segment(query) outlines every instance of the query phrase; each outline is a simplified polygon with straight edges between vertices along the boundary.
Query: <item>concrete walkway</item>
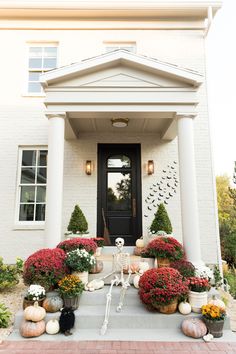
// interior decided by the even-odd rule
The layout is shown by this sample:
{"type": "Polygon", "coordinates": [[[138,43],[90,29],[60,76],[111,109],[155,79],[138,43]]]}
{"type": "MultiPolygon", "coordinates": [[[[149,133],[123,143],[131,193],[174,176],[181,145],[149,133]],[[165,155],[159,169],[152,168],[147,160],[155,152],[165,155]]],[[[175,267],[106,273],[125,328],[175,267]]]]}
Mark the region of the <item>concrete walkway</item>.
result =
{"type": "Polygon", "coordinates": [[[25,340],[27,341],[5,341],[0,344],[0,354],[70,354],[157,354],[226,354],[236,354],[236,343],[221,343],[213,342],[209,343],[179,342],[155,342],[115,341],[82,341],[82,342],[67,340],[69,341],[59,341],[55,342],[49,341],[25,340]]]}

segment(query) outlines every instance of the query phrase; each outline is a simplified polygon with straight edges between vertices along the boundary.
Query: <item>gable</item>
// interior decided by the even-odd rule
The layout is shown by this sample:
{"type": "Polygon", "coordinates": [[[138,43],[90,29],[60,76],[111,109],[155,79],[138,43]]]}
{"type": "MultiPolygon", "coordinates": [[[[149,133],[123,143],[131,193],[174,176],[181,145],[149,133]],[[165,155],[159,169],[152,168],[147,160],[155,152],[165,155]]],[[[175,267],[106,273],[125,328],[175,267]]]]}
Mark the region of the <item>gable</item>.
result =
{"type": "Polygon", "coordinates": [[[79,63],[72,64],[62,68],[56,69],[41,75],[41,83],[45,89],[56,87],[70,87],[74,88],[79,87],[152,87],[156,88],[189,87],[197,87],[202,83],[203,77],[199,73],[151,58],[139,55],[122,50],[104,54],[97,57],[85,60],[79,63]]]}
{"type": "Polygon", "coordinates": [[[51,83],[50,87],[61,88],[107,88],[149,88],[174,88],[188,87],[192,86],[185,82],[184,83],[179,80],[174,79],[170,77],[166,76],[160,74],[155,76],[149,73],[142,70],[138,70],[124,65],[120,65],[114,68],[108,68],[104,70],[96,71],[86,75],[82,75],[78,74],[71,78],[59,78],[51,83]]]}

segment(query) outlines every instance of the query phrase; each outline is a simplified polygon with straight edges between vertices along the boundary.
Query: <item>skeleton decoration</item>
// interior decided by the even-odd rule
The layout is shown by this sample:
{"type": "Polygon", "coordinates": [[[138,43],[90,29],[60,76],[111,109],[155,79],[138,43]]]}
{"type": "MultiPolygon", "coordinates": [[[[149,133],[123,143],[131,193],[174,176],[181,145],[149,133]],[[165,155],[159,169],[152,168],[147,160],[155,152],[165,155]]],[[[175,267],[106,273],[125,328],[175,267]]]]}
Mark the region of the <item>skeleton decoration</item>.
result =
{"type": "Polygon", "coordinates": [[[109,319],[110,309],[112,298],[112,290],[114,285],[116,286],[121,285],[121,289],[119,303],[116,309],[119,313],[122,308],[125,295],[127,290],[130,285],[131,270],[130,269],[130,257],[129,253],[124,253],[123,251],[124,243],[124,239],[119,237],[115,240],[115,244],[119,252],[113,254],[113,263],[112,272],[102,278],[104,279],[114,274],[114,278],[111,280],[111,284],[108,292],[106,296],[107,299],[106,304],[105,315],[103,324],[100,332],[102,336],[106,333],[108,325],[109,319]],[[128,274],[126,278],[124,278],[124,274],[123,269],[128,269],[128,274]]]}

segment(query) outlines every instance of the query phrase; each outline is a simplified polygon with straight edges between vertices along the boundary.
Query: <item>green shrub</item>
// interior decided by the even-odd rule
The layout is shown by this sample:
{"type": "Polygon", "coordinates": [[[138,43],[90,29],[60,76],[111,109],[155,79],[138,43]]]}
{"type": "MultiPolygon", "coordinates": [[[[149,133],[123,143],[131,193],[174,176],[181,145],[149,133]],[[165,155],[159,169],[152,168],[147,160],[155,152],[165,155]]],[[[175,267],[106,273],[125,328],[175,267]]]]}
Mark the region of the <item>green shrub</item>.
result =
{"type": "Polygon", "coordinates": [[[22,273],[23,269],[23,261],[19,258],[17,258],[16,262],[17,263],[12,265],[6,264],[3,263],[3,259],[4,258],[0,257],[0,290],[5,290],[3,289],[14,287],[19,281],[19,275],[22,273]]]}
{"type": "Polygon", "coordinates": [[[224,272],[224,277],[227,281],[227,282],[230,287],[229,291],[232,296],[232,297],[236,299],[236,276],[235,269],[231,269],[228,271],[224,272]]]}
{"type": "Polygon", "coordinates": [[[86,219],[82,211],[78,205],[76,205],[73,212],[72,213],[69,224],[67,229],[68,231],[72,231],[75,235],[76,232],[85,233],[87,232],[88,228],[88,224],[86,219]]]}
{"type": "Polygon", "coordinates": [[[2,303],[0,303],[0,328],[7,328],[10,320],[11,314],[11,313],[7,307],[2,303]]]}
{"type": "Polygon", "coordinates": [[[155,234],[159,231],[164,231],[168,234],[171,234],[172,232],[172,226],[167,212],[163,203],[161,203],[156,212],[150,228],[151,233],[155,234]]]}
{"type": "Polygon", "coordinates": [[[226,236],[222,239],[222,258],[227,262],[230,267],[236,267],[236,231],[232,231],[226,236]]]}

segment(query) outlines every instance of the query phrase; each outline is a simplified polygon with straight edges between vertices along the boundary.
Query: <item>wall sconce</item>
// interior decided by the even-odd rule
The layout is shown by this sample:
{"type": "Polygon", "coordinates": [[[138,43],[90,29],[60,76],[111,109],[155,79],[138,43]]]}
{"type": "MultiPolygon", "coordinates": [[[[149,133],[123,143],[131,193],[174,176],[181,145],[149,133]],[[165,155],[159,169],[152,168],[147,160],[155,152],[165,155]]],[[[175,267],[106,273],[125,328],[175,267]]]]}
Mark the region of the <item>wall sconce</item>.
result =
{"type": "Polygon", "coordinates": [[[154,172],[154,161],[152,160],[148,160],[147,167],[147,171],[148,175],[152,175],[154,172]]]}
{"type": "Polygon", "coordinates": [[[87,175],[91,175],[92,171],[92,161],[90,160],[86,160],[86,162],[85,171],[87,175]]]}

